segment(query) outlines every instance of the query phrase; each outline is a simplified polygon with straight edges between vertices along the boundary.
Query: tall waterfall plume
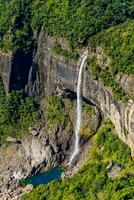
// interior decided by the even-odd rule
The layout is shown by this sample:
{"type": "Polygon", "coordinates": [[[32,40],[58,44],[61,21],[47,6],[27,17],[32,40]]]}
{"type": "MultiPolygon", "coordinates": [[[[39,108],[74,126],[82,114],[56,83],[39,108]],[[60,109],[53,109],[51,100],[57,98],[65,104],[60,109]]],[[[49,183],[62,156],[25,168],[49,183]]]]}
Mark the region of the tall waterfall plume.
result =
{"type": "Polygon", "coordinates": [[[82,74],[82,70],[85,63],[85,61],[87,58],[87,52],[85,52],[85,53],[80,66],[78,78],[77,85],[77,116],[75,128],[75,147],[70,159],[69,165],[71,164],[74,158],[79,152],[80,149],[79,144],[79,134],[81,122],[81,114],[82,110],[81,105],[81,88],[82,74]]]}

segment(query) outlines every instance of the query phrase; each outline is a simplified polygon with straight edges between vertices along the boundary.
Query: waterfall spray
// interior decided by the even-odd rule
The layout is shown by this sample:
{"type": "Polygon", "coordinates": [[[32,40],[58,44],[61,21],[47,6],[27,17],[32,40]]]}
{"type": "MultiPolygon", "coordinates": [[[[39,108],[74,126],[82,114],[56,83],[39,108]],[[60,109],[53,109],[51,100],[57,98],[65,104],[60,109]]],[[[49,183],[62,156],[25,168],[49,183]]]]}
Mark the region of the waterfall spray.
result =
{"type": "Polygon", "coordinates": [[[81,122],[81,110],[82,112],[81,105],[81,91],[80,93],[81,88],[82,72],[83,67],[86,59],[87,59],[87,51],[83,58],[80,66],[78,78],[77,85],[77,117],[75,129],[75,147],[70,159],[69,165],[71,164],[74,158],[79,152],[80,149],[79,144],[79,134],[81,122]]]}

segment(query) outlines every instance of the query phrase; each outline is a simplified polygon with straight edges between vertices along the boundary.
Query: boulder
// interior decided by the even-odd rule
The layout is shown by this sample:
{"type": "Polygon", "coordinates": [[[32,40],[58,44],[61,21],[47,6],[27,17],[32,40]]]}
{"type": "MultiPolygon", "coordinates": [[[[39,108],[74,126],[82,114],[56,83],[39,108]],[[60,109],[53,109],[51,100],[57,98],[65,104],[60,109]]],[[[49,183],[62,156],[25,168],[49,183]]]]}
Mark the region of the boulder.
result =
{"type": "Polygon", "coordinates": [[[112,179],[115,179],[119,174],[122,168],[119,164],[114,164],[109,173],[108,172],[108,177],[112,179]]]}
{"type": "Polygon", "coordinates": [[[25,191],[31,191],[32,190],[34,186],[32,184],[28,184],[27,186],[26,184],[25,191]]]}
{"type": "Polygon", "coordinates": [[[21,143],[18,139],[11,137],[7,137],[6,141],[7,139],[7,142],[16,143],[21,143]]]}
{"type": "Polygon", "coordinates": [[[36,129],[32,127],[31,128],[30,126],[29,131],[32,135],[37,136],[38,134],[38,133],[37,129],[36,129]]]}

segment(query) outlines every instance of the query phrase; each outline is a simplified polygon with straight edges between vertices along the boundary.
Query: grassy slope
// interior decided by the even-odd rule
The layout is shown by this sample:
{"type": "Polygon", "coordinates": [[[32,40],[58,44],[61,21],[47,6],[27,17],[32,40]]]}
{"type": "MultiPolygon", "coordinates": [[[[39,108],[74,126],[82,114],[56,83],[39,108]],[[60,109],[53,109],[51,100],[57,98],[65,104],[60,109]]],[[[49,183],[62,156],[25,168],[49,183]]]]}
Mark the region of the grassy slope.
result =
{"type": "Polygon", "coordinates": [[[133,198],[134,194],[134,187],[133,189],[134,181],[134,162],[131,158],[130,153],[130,149],[122,142],[118,139],[114,132],[114,127],[109,121],[105,121],[105,122],[100,128],[94,138],[92,152],[90,152],[89,158],[87,162],[78,173],[71,178],[61,181],[62,180],[52,182],[46,185],[41,185],[22,198],[24,200],[84,200],[95,200],[99,199],[108,200],[112,199],[113,200],[127,199],[128,200],[133,198]],[[112,180],[107,175],[109,171],[106,166],[111,162],[121,164],[123,168],[120,173],[118,177],[112,180]]]}

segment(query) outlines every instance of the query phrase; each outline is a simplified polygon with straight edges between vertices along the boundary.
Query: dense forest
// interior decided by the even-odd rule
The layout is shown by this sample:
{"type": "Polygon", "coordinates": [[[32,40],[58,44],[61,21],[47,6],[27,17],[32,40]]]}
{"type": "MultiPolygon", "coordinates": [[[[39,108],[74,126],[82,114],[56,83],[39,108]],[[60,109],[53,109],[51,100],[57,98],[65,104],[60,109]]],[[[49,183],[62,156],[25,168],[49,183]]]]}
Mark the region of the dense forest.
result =
{"type": "Polygon", "coordinates": [[[81,47],[89,42],[90,42],[90,37],[107,28],[111,26],[117,25],[126,21],[134,18],[134,2],[126,0],[111,0],[113,1],[98,0],[92,1],[94,0],[73,0],[75,1],[69,0],[64,1],[58,0],[46,0],[48,1],[38,0],[33,1],[31,0],[11,0],[7,1],[3,0],[0,0],[0,8],[1,12],[0,19],[0,47],[6,51],[10,50],[15,51],[19,49],[23,48],[23,51],[28,52],[32,46],[34,41],[33,32],[39,32],[42,25],[45,25],[45,28],[48,34],[52,36],[61,37],[65,38],[70,44],[70,45],[74,47],[78,46],[81,47]]]}
{"type": "Polygon", "coordinates": [[[134,29],[134,21],[132,20],[130,21],[128,21],[122,24],[117,26],[113,26],[106,30],[101,32],[102,33],[97,34],[97,36],[92,37],[91,42],[88,44],[93,48],[96,46],[100,46],[104,48],[107,54],[111,59],[110,71],[115,75],[119,72],[121,72],[129,74],[134,74],[134,33],[133,35],[134,29]]]}
{"type": "Polygon", "coordinates": [[[36,104],[33,99],[33,98],[28,97],[23,91],[15,92],[13,92],[7,95],[5,94],[2,82],[0,82],[0,145],[4,143],[6,143],[6,138],[9,136],[13,136],[11,137],[18,136],[22,133],[26,133],[28,130],[28,129],[32,124],[32,122],[38,122],[39,120],[38,106],[36,104]]]}

